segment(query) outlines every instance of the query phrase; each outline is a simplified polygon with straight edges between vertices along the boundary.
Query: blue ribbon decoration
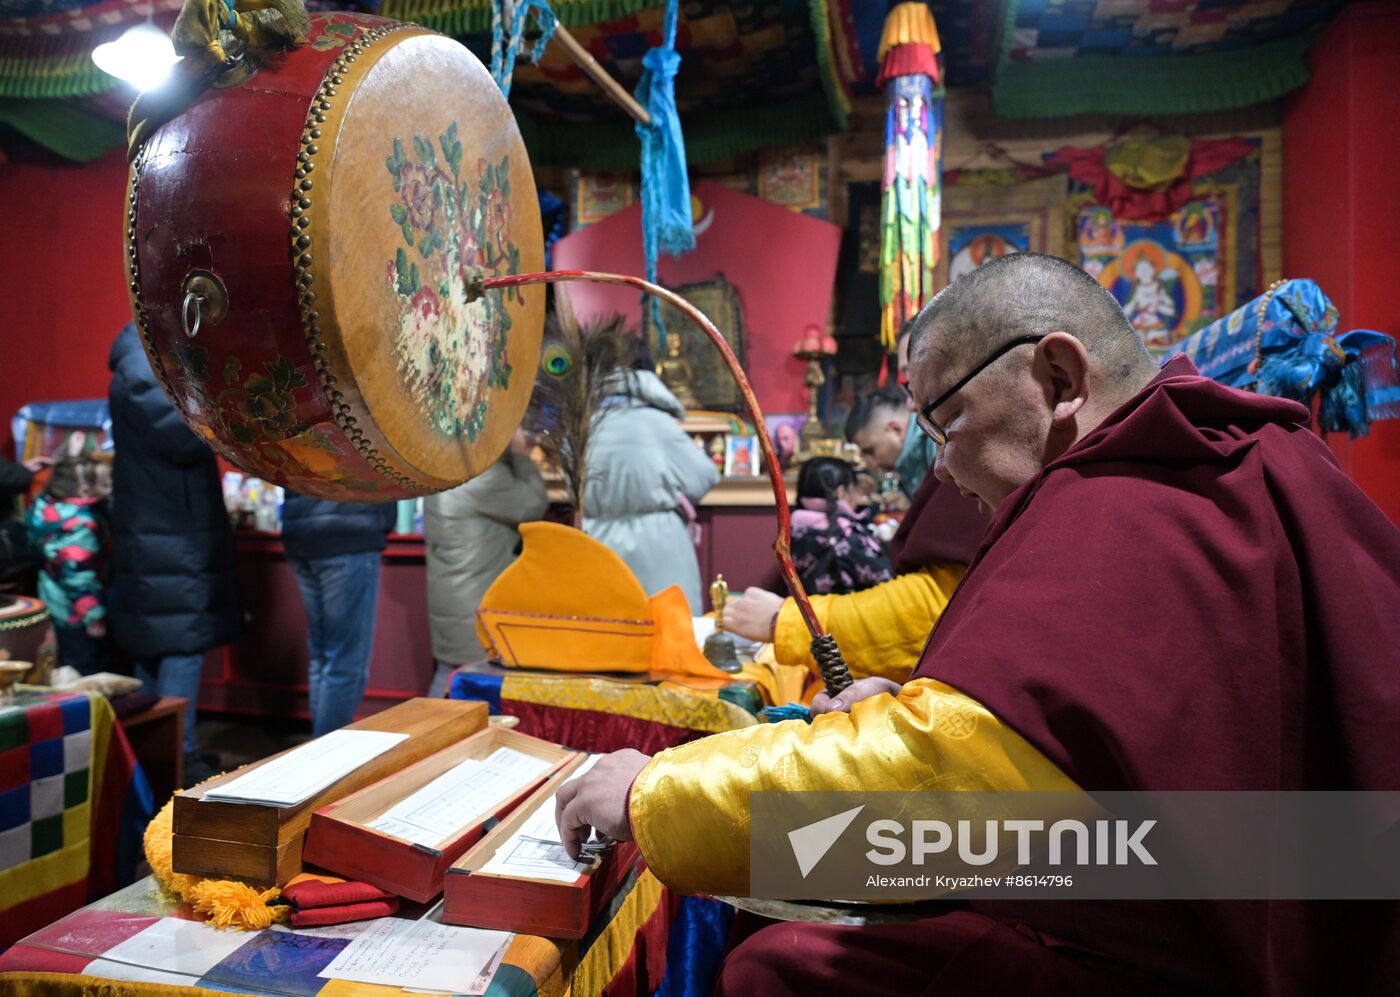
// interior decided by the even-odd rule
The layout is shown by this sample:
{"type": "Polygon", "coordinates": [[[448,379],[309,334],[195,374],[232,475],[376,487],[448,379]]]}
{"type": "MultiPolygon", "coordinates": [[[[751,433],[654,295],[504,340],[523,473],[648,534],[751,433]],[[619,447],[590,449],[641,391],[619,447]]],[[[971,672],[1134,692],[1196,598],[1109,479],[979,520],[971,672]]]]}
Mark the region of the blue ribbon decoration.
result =
{"type": "Polygon", "coordinates": [[[1338,334],[1339,313],[1314,280],[1298,279],[1282,282],[1272,293],[1256,299],[1169,348],[1166,359],[1179,354],[1189,356],[1202,375],[1230,386],[1310,404],[1320,396],[1319,423],[1325,431],[1347,431],[1354,438],[1365,436],[1373,420],[1400,417],[1400,370],[1396,361],[1395,339],[1374,330],[1356,330],[1338,334]]]}
{"type": "MultiPolygon", "coordinates": [[[[695,244],[685,149],[674,93],[674,81],[681,59],[675,48],[678,8],[677,0],[669,0],[665,16],[663,45],[648,50],[643,59],[644,71],[634,96],[650,115],[650,124],[636,124],[636,131],[641,143],[642,222],[647,281],[655,283],[657,279],[657,260],[660,250],[675,256],[694,248],[695,244]]],[[[650,303],[654,324],[664,333],[659,300],[651,296],[650,303]]]]}
{"type": "Polygon", "coordinates": [[[519,0],[515,7],[508,39],[504,37],[504,0],[496,0],[493,4],[491,74],[504,96],[508,98],[519,45],[523,34],[525,16],[530,10],[534,10],[536,21],[542,32],[530,52],[531,62],[539,63],[557,25],[557,19],[547,0],[519,0]]]}
{"type": "Polygon", "coordinates": [[[813,719],[813,714],[809,708],[800,704],[790,702],[786,705],[765,707],[759,712],[764,722],[775,723],[796,719],[811,723],[813,719]]]}

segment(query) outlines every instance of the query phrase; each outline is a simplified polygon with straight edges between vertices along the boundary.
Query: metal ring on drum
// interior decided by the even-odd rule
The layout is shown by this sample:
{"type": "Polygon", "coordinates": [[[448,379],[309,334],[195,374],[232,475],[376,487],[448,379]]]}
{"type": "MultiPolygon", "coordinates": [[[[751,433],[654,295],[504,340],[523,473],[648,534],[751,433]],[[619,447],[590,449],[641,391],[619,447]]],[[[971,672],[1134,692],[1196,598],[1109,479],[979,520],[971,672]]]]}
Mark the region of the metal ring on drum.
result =
{"type": "Polygon", "coordinates": [[[188,291],[185,296],[182,307],[182,327],[185,334],[188,338],[195,338],[198,334],[202,319],[201,299],[194,291],[188,291]],[[193,307],[194,313],[193,323],[191,325],[190,316],[191,307],[193,307]]]}

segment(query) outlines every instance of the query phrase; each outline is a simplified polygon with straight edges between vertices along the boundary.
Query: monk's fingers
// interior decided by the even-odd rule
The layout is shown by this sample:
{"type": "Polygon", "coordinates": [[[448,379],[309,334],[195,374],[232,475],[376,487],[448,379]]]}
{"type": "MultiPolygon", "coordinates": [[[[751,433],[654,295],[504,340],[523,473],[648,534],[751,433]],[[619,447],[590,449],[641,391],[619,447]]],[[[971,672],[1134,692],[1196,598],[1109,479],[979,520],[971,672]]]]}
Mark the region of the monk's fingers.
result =
{"type": "Polygon", "coordinates": [[[564,827],[563,815],[568,804],[573,801],[578,792],[581,780],[573,779],[563,784],[555,794],[555,810],[556,824],[561,833],[561,840],[564,827]]]}
{"type": "Polygon", "coordinates": [[[781,605],[781,598],[758,587],[749,587],[742,596],[731,601],[725,610],[725,625],[727,629],[751,640],[767,640],[770,636],[770,625],[772,616],[781,605]],[[771,604],[776,598],[776,605],[771,604]]]}
{"type": "Polygon", "coordinates": [[[579,859],[583,844],[591,837],[593,824],[585,811],[583,798],[576,796],[558,812],[557,820],[560,839],[567,854],[573,859],[579,859]]]}
{"type": "Polygon", "coordinates": [[[831,696],[825,692],[817,693],[810,707],[814,715],[838,712],[849,712],[854,705],[873,696],[884,694],[898,696],[902,687],[890,680],[873,676],[857,680],[836,696],[831,696]]]}

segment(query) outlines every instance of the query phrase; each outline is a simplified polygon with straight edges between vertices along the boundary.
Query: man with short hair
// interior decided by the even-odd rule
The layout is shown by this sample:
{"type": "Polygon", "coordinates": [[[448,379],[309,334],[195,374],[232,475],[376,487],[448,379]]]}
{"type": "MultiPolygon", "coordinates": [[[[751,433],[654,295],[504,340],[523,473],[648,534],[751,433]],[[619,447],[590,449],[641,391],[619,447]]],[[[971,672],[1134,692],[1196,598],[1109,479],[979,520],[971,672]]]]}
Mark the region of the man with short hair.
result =
{"type": "Polygon", "coordinates": [[[847,440],[857,446],[868,469],[876,475],[893,472],[903,449],[908,418],[908,409],[903,394],[895,389],[883,389],[859,398],[847,419],[845,431],[847,440]]]}
{"type": "MultiPolygon", "coordinates": [[[[725,895],[748,890],[748,796],[757,790],[912,790],[932,785],[993,790],[1400,790],[1400,674],[1392,657],[1400,639],[1400,533],[1340,470],[1299,404],[1233,390],[1201,377],[1184,356],[1158,370],[1111,297],[1080,269],[1054,257],[1016,253],[960,277],[922,311],[914,331],[912,383],[921,428],[940,443],[935,473],[995,512],[988,536],[906,685],[865,678],[835,700],[818,697],[815,722],[771,724],[720,734],[648,758],[633,751],[610,754],[556,797],[561,838],[573,854],[590,827],[637,843],[654,875],[676,889],[725,895]]],[[[782,923],[758,930],[726,959],[719,993],[871,992],[1372,994],[1389,992],[1400,969],[1400,923],[1395,902],[1333,904],[1287,901],[968,901],[943,916],[897,925],[863,927],[782,923]]]]}

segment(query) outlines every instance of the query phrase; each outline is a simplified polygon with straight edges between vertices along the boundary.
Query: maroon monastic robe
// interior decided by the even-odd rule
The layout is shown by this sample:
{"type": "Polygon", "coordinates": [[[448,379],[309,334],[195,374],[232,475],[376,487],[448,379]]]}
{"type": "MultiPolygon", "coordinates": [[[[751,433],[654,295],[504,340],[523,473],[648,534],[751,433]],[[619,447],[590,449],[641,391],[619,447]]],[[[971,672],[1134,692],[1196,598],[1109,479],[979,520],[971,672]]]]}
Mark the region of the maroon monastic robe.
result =
{"type": "MultiPolygon", "coordinates": [[[[1400,533],[1340,470],[1296,403],[1235,391],[1198,376],[1189,360],[1178,356],[1145,389],[1001,504],[963,583],[938,623],[914,676],[940,679],[983,702],[1087,790],[1192,790],[1400,789],[1400,533]]],[[[1389,903],[1066,901],[969,901],[961,912],[903,925],[866,927],[778,924],[754,933],[726,963],[720,993],[1030,994],[1186,992],[1283,995],[1395,993],[1400,983],[1396,905],[1389,903]]]]}
{"type": "MultiPolygon", "coordinates": [[[[911,499],[910,505],[890,545],[891,558],[897,574],[906,574],[937,563],[969,564],[978,550],[989,520],[974,500],[963,497],[955,485],[940,482],[930,469],[911,499]]],[[[919,431],[911,426],[910,431],[919,431]]]]}
{"type": "MultiPolygon", "coordinates": [[[[983,702],[1087,790],[1400,790],[1400,532],[1338,467],[1325,445],[1307,429],[1307,410],[1293,402],[1243,393],[1198,376],[1189,360],[1178,356],[1151,384],[1000,505],[969,573],[936,627],[914,676],[937,678],[983,702]]],[[[1400,983],[1375,978],[1396,913],[1391,904],[1065,902],[973,904],[976,909],[1166,978],[1234,993],[1380,992],[1400,983]]]]}

